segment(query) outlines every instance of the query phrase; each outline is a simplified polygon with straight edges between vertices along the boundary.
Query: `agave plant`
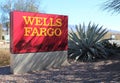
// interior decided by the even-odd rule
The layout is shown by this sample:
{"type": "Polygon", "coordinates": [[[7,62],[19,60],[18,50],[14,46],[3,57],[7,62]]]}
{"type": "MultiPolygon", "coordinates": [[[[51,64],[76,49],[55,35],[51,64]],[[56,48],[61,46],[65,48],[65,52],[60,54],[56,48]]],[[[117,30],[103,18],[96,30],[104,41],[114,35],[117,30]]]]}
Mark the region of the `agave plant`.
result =
{"type": "MultiPolygon", "coordinates": [[[[107,52],[105,47],[104,49],[104,45],[100,42],[103,42],[102,38],[108,31],[105,29],[103,29],[103,26],[98,27],[100,26],[99,25],[91,24],[91,23],[90,21],[88,25],[87,28],[83,22],[83,25],[80,24],[78,27],[77,24],[74,31],[71,27],[71,31],[69,33],[68,50],[69,48],[68,54],[68,58],[71,58],[76,60],[87,61],[93,61],[97,59],[95,58],[106,58],[108,57],[108,53],[107,52]]],[[[105,41],[106,41],[108,40],[103,40],[105,41]]]]}

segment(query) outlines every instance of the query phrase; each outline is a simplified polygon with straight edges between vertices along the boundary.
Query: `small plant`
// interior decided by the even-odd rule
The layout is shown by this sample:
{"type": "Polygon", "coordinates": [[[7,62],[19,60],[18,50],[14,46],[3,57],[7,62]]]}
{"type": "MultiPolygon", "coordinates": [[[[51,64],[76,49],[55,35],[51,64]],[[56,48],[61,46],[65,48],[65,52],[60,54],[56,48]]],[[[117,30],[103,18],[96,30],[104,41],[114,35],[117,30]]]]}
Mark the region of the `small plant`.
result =
{"type": "Polygon", "coordinates": [[[109,42],[111,41],[106,41],[102,42],[102,43],[106,49],[108,49],[110,55],[116,55],[116,53],[120,53],[120,46],[118,46],[118,44],[114,42],[112,43],[109,42]]]}
{"type": "Polygon", "coordinates": [[[106,41],[102,43],[105,47],[106,48],[113,49],[117,49],[118,47],[117,43],[113,43],[115,42],[111,43],[108,41],[106,41]]]}
{"type": "MultiPolygon", "coordinates": [[[[89,26],[85,26],[84,22],[82,26],[80,23],[80,25],[75,27],[75,32],[71,27],[71,32],[69,33],[68,50],[69,50],[68,53],[68,58],[75,59],[73,60],[89,61],[94,61],[98,58],[105,58],[105,60],[108,56],[107,50],[102,43],[103,41],[103,40],[100,39],[108,32],[107,30],[102,28],[102,26],[98,27],[100,26],[93,24],[91,26],[91,22],[87,25],[89,26]]],[[[109,40],[104,40],[104,41],[108,41],[109,40]]]]}
{"type": "Polygon", "coordinates": [[[0,66],[3,66],[10,65],[10,53],[8,49],[2,49],[1,47],[0,52],[0,66]]]}

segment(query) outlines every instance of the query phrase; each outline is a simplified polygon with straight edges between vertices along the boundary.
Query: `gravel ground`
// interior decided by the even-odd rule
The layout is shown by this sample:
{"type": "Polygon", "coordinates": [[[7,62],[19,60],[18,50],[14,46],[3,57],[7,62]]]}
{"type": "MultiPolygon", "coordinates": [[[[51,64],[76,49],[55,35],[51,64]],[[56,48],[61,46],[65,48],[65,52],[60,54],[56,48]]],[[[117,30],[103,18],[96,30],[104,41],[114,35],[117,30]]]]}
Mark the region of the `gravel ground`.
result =
{"type": "MultiPolygon", "coordinates": [[[[69,66],[64,66],[58,69],[54,69],[52,68],[48,70],[40,71],[36,72],[28,73],[21,75],[14,75],[10,73],[10,66],[0,67],[0,83],[120,83],[120,55],[117,56],[111,57],[111,59],[102,61],[104,60],[102,60],[97,62],[91,62],[93,63],[87,62],[79,62],[71,63],[71,65],[69,66]]],[[[7,47],[9,46],[5,46],[5,48],[7,47]]],[[[117,44],[120,45],[120,43],[117,44]]],[[[113,40],[112,42],[114,42],[113,40]]],[[[115,42],[117,42],[116,40],[115,42]]]]}
{"type": "Polygon", "coordinates": [[[115,56],[117,57],[107,60],[101,60],[97,62],[75,62],[70,64],[72,65],[68,66],[64,66],[58,69],[54,69],[52,68],[48,70],[40,71],[36,72],[28,73],[21,75],[14,75],[10,73],[10,67],[8,66],[4,67],[0,67],[0,83],[120,83],[120,56],[115,56]]]}

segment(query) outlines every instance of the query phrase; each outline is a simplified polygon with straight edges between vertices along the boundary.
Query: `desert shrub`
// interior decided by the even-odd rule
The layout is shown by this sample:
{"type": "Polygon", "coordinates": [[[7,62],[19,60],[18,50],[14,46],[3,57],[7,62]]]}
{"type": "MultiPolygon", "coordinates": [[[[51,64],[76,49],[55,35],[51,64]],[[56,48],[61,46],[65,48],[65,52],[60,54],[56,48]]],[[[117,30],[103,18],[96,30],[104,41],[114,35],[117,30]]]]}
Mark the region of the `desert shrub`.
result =
{"type": "Polygon", "coordinates": [[[83,25],[81,25],[81,24],[77,26],[77,24],[74,31],[71,27],[71,31],[69,33],[68,49],[68,58],[76,60],[85,61],[94,61],[99,58],[101,59],[102,58],[108,59],[107,58],[109,55],[107,48],[105,48],[105,47],[102,43],[109,40],[106,39],[102,40],[102,36],[103,38],[104,36],[108,31],[101,26],[99,28],[99,25],[93,24],[91,24],[91,22],[86,26],[83,22],[83,25]]]}
{"type": "Polygon", "coordinates": [[[102,42],[102,43],[107,50],[108,48],[109,54],[110,55],[116,55],[116,53],[120,53],[120,47],[117,43],[113,42],[112,44],[109,40],[107,41],[102,42]]]}

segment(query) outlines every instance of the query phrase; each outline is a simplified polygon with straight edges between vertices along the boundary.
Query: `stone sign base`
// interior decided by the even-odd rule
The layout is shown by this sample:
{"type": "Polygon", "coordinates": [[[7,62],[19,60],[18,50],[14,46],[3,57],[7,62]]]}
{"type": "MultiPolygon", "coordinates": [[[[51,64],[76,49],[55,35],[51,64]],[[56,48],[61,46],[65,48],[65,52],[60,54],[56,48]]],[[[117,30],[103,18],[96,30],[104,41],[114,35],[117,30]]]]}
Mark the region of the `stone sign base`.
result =
{"type": "Polygon", "coordinates": [[[61,66],[63,64],[64,64],[67,59],[67,51],[56,51],[54,52],[47,52],[33,53],[17,54],[11,54],[11,65],[10,63],[11,67],[11,72],[14,74],[22,74],[34,71],[38,71],[51,68],[52,67],[57,68],[61,66]]]}

